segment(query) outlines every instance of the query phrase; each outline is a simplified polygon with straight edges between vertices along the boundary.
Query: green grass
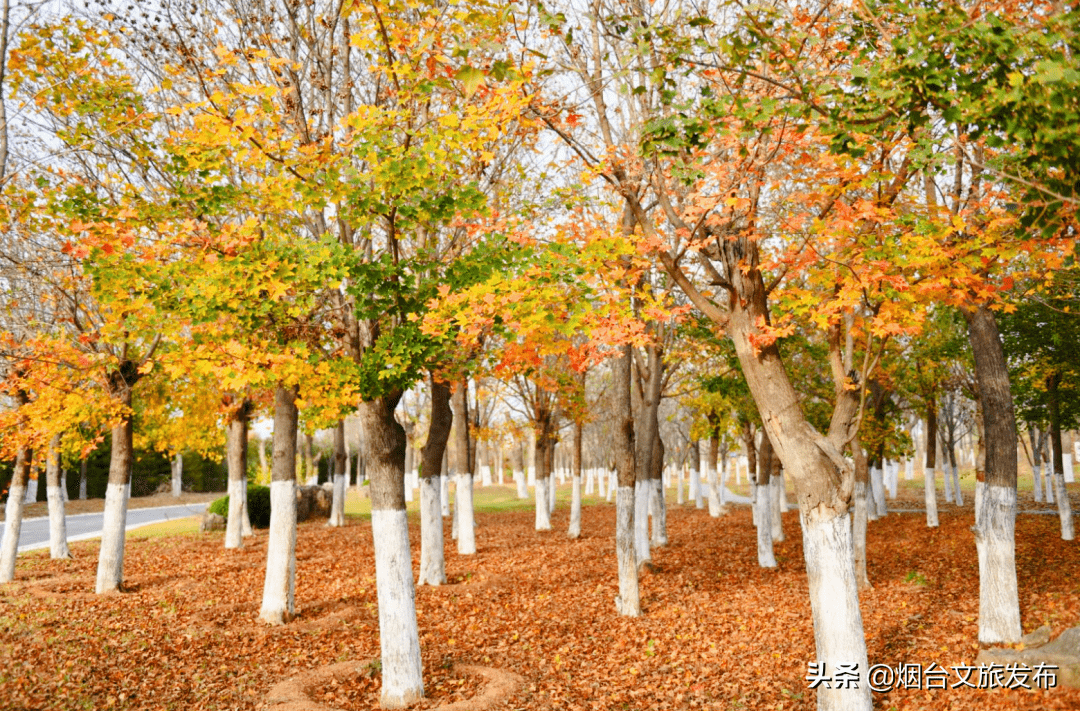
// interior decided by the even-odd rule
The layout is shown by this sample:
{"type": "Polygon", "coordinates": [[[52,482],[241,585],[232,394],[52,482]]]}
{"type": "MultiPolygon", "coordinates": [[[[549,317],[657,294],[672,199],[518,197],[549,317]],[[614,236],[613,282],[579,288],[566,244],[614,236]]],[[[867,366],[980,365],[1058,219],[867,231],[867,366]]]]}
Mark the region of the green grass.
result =
{"type": "MultiPolygon", "coordinates": [[[[488,487],[475,486],[473,500],[475,511],[483,513],[496,513],[505,511],[530,510],[534,508],[533,493],[530,488],[529,499],[518,499],[515,485],[493,485],[488,487]]],[[[361,496],[354,488],[350,488],[346,496],[345,507],[346,516],[357,518],[370,519],[370,500],[367,495],[361,496]]],[[[569,506],[572,495],[572,484],[567,484],[556,487],[556,506],[569,506]]],[[[419,494],[414,492],[415,496],[412,502],[407,503],[406,508],[410,515],[419,516],[419,494]]],[[[582,505],[593,505],[606,503],[600,496],[582,496],[582,505]]]]}

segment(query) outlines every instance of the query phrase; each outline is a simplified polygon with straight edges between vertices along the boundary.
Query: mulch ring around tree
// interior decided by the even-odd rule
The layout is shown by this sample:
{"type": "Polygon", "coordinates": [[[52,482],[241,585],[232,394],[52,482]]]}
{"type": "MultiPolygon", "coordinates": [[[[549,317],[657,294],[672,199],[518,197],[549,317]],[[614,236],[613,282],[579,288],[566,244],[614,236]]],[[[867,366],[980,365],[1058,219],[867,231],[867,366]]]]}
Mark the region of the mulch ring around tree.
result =
{"type": "MultiPolygon", "coordinates": [[[[714,520],[702,509],[669,507],[669,546],[652,552],[657,571],[640,579],[644,616],[632,620],[615,614],[614,506],[585,507],[580,540],[566,539],[567,510],[556,511],[551,532],[536,533],[532,511],[477,514],[477,555],[458,556],[446,525],[448,585],[416,590],[427,709],[478,701],[493,682],[473,667],[514,674],[521,681],[489,708],[514,710],[813,709],[816,699],[806,680],[814,644],[797,512],[784,514],[785,541],[775,544],[778,569],[757,568],[755,534],[745,506],[714,520]]],[[[262,593],[264,544],[226,552],[220,533],[129,541],[125,553],[125,594],[92,596],[98,543],[73,543],[74,560],[52,561],[39,554],[20,558],[16,584],[0,588],[0,653],[7,662],[0,684],[0,709],[264,709],[277,684],[342,664],[354,671],[312,688],[311,703],[343,711],[373,708],[378,698],[378,673],[361,673],[380,654],[371,524],[353,521],[341,529],[308,522],[299,527],[296,595],[300,618],[279,628],[264,628],[255,621],[262,593]]],[[[860,596],[870,664],[936,666],[950,673],[944,689],[894,687],[875,695],[875,707],[889,709],[1031,710],[1080,708],[1080,691],[1064,688],[977,689],[960,685],[953,669],[977,664],[978,569],[969,508],[943,510],[939,529],[927,529],[920,514],[892,514],[868,525],[869,575],[874,587],[860,596]]],[[[1055,516],[1021,516],[1017,523],[1017,567],[1024,632],[1049,624],[1054,637],[1080,622],[1080,546],[1060,540],[1055,516]]],[[[410,523],[415,570],[419,567],[419,529],[410,523]]]]}

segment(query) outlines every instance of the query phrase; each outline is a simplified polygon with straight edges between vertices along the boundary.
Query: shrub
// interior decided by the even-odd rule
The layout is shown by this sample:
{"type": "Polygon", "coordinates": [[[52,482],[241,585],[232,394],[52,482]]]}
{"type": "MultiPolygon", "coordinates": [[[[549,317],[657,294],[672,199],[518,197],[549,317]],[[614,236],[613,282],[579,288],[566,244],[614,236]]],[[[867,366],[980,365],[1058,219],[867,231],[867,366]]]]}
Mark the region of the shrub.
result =
{"type": "MultiPolygon", "coordinates": [[[[247,486],[247,500],[251,525],[256,528],[268,528],[270,521],[270,488],[252,483],[247,486]]],[[[227,519],[229,506],[229,497],[225,496],[212,502],[208,510],[227,519]]]]}

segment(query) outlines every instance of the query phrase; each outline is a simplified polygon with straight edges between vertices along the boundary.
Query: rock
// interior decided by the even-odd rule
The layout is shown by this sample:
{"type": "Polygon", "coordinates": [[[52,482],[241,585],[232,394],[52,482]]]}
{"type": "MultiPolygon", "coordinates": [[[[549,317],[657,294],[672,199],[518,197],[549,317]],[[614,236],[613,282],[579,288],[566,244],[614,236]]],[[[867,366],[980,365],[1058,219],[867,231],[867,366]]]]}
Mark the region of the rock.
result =
{"type": "Polygon", "coordinates": [[[323,518],[328,519],[330,515],[332,500],[332,484],[322,486],[300,486],[296,488],[297,506],[297,521],[301,522],[311,519],[323,518]]]}
{"type": "MultiPolygon", "coordinates": [[[[975,661],[979,664],[1022,664],[1032,668],[1039,664],[1052,665],[1057,667],[1057,685],[1080,688],[1080,627],[1073,627],[1064,632],[1055,640],[1041,644],[1037,647],[1018,650],[1007,648],[992,648],[981,651],[975,661]]],[[[1044,636],[1049,638],[1049,628],[1040,628],[1026,637],[1033,638],[1036,642],[1044,636]]]]}
{"type": "Polygon", "coordinates": [[[1045,625],[1020,638],[1024,646],[1028,649],[1042,646],[1046,644],[1050,641],[1051,631],[1051,626],[1045,625]]]}
{"type": "Polygon", "coordinates": [[[200,524],[200,532],[207,532],[221,530],[225,530],[226,526],[226,519],[222,516],[218,514],[208,512],[203,515],[200,524]]]}

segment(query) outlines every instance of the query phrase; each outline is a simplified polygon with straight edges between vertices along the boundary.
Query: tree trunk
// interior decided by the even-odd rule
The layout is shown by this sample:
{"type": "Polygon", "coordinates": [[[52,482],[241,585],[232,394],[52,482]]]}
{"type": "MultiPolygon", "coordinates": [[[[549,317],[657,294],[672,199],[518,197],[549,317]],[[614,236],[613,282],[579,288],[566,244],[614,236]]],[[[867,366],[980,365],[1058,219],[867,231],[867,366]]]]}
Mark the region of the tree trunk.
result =
{"type": "Polygon", "coordinates": [[[224,547],[230,549],[242,547],[243,529],[243,522],[248,515],[246,503],[246,476],[248,433],[248,422],[251,406],[249,401],[243,400],[231,416],[226,425],[228,482],[229,507],[224,547]]]}
{"type": "Polygon", "coordinates": [[[18,447],[16,454],[16,459],[5,510],[5,519],[3,539],[0,543],[0,584],[14,581],[17,554],[26,492],[29,480],[33,454],[29,447],[18,447]]]}
{"type": "Polygon", "coordinates": [[[279,625],[286,623],[295,615],[296,532],[297,522],[296,499],[296,451],[298,422],[297,389],[280,384],[275,388],[274,420],[271,480],[271,512],[267,546],[267,561],[260,615],[260,619],[268,624],[279,625]]]}
{"type": "Polygon", "coordinates": [[[581,529],[582,500],[582,426],[581,421],[574,422],[573,447],[572,497],[568,537],[574,539],[580,537],[581,529]]]}
{"type": "Polygon", "coordinates": [[[364,434],[364,455],[371,484],[372,530],[375,548],[376,580],[382,671],[381,707],[394,709],[406,707],[423,697],[422,669],[404,490],[404,466],[406,439],[404,430],[394,417],[394,410],[400,398],[400,392],[373,400],[361,402],[358,411],[364,434]]]}
{"type": "Polygon", "coordinates": [[[328,522],[329,526],[336,527],[345,526],[344,509],[344,502],[346,490],[346,480],[348,468],[348,458],[346,449],[345,428],[344,420],[340,420],[334,430],[333,444],[334,450],[331,511],[328,522]]]}
{"type": "Polygon", "coordinates": [[[665,447],[658,433],[652,453],[650,506],[650,513],[652,521],[652,531],[651,546],[660,547],[668,545],[668,539],[666,523],[666,503],[663,482],[663,471],[665,455],[665,447]]]}
{"type": "Polygon", "coordinates": [[[770,484],[776,464],[776,457],[768,434],[763,432],[760,455],[758,459],[757,494],[755,504],[757,512],[757,548],[759,567],[768,568],[773,568],[777,567],[773,549],[773,538],[772,523],[773,501],[770,484]]]}
{"type": "Polygon", "coordinates": [[[867,523],[867,512],[866,503],[867,499],[868,469],[867,458],[858,437],[851,444],[855,468],[853,538],[855,573],[857,585],[860,590],[872,587],[867,574],[867,554],[866,545],[867,523]]]}
{"type": "Polygon", "coordinates": [[[54,435],[48,447],[46,466],[46,479],[50,534],[50,557],[54,559],[64,559],[71,558],[67,540],[64,495],[61,479],[61,467],[59,447],[60,443],[60,435],[54,435]]]}
{"type": "MultiPolygon", "coordinates": [[[[123,563],[127,509],[133,453],[133,430],[130,415],[125,414],[123,420],[112,428],[111,454],[95,589],[98,594],[119,590],[123,580],[123,563]]],[[[130,412],[132,400],[132,388],[138,377],[136,364],[126,360],[109,377],[109,394],[120,402],[126,413],[130,412]]]]}
{"type": "Polygon", "coordinates": [[[982,404],[982,413],[987,441],[986,456],[986,488],[976,517],[975,536],[979,560],[980,586],[979,642],[983,644],[1008,644],[1020,641],[1021,629],[1015,561],[1015,523],[1017,496],[1017,439],[1014,410],[1006,363],[999,333],[993,314],[984,304],[973,311],[965,311],[975,363],[975,373],[982,404]]]}
{"type": "Polygon", "coordinates": [[[708,485],[708,506],[710,517],[719,517],[721,513],[721,497],[718,488],[718,475],[715,464],[719,445],[718,439],[715,434],[710,438],[705,467],[708,485]]]}
{"type": "Polygon", "coordinates": [[[1040,449],[1036,428],[1033,423],[1027,423],[1031,452],[1033,475],[1033,493],[1035,502],[1043,502],[1043,496],[1041,476],[1041,447],[1040,449]]]}
{"type": "Polygon", "coordinates": [[[1071,505],[1064,478],[1064,454],[1062,438],[1059,393],[1059,376],[1055,375],[1047,379],[1047,397],[1050,422],[1050,436],[1052,452],[1052,476],[1058,507],[1062,540],[1070,541],[1074,539],[1074,529],[1071,505]]]}
{"type": "Polygon", "coordinates": [[[939,523],[938,516],[936,492],[936,459],[937,435],[937,413],[935,401],[931,398],[927,402],[926,408],[927,414],[927,428],[925,440],[924,489],[924,496],[926,512],[926,527],[938,527],[939,523]]]}
{"type": "Polygon", "coordinates": [[[524,470],[524,444],[520,442],[515,442],[511,450],[511,457],[514,470],[514,478],[516,486],[517,496],[518,500],[526,500],[528,496],[527,476],[524,470]]]}
{"type": "Polygon", "coordinates": [[[183,458],[181,453],[177,452],[174,456],[171,466],[171,490],[173,498],[179,498],[182,493],[183,458]]]}
{"type": "Polygon", "coordinates": [[[551,414],[545,411],[540,413],[535,424],[535,465],[536,469],[534,490],[535,500],[535,530],[540,531],[551,530],[551,509],[549,498],[551,491],[551,458],[549,450],[554,446],[550,439],[551,419],[551,414]]]}
{"type": "Polygon", "coordinates": [[[450,403],[451,395],[449,386],[431,375],[429,380],[431,391],[431,412],[427,440],[421,452],[421,554],[418,584],[441,585],[446,583],[443,526],[441,511],[441,469],[454,418],[450,403]]]}
{"type": "Polygon", "coordinates": [[[631,358],[630,346],[623,346],[623,356],[612,360],[612,403],[614,418],[612,425],[612,449],[617,477],[616,506],[616,548],[619,584],[619,593],[615,600],[615,606],[620,615],[635,617],[641,614],[636,556],[634,540],[634,498],[635,466],[634,430],[630,398],[631,358]]]}
{"type": "Polygon", "coordinates": [[[454,428],[455,462],[458,468],[456,475],[456,487],[454,503],[454,514],[457,518],[457,543],[458,553],[462,555],[471,555],[476,553],[475,533],[475,522],[473,506],[473,475],[470,466],[473,459],[470,455],[470,425],[468,405],[468,381],[465,377],[454,390],[451,398],[452,410],[452,421],[457,424],[454,428]]]}
{"type": "Polygon", "coordinates": [[[87,475],[88,463],[86,457],[80,461],[79,500],[87,500],[87,475]]]}

